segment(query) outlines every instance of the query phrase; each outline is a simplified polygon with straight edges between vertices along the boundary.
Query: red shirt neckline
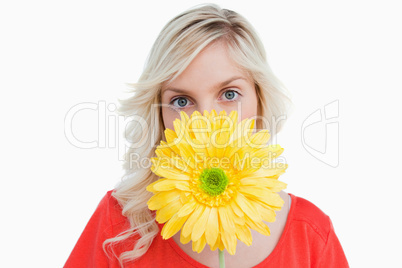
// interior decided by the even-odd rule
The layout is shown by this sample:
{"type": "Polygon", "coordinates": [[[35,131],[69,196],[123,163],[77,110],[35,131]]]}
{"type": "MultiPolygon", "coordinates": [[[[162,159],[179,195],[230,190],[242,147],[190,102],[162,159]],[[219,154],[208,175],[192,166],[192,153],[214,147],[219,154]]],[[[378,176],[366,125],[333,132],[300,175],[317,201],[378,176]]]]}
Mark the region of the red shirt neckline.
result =
{"type": "MultiPolygon", "coordinates": [[[[256,268],[263,267],[280,251],[283,246],[285,238],[290,228],[291,221],[293,217],[296,203],[297,203],[297,198],[293,194],[289,193],[288,194],[291,198],[291,204],[284,229],[279,240],[277,244],[271,253],[261,262],[253,267],[256,268]]],[[[193,259],[184,252],[176,243],[172,238],[168,238],[167,241],[177,254],[184,260],[195,267],[204,268],[209,267],[204,265],[193,259]]],[[[164,224],[159,224],[160,231],[164,224]]]]}

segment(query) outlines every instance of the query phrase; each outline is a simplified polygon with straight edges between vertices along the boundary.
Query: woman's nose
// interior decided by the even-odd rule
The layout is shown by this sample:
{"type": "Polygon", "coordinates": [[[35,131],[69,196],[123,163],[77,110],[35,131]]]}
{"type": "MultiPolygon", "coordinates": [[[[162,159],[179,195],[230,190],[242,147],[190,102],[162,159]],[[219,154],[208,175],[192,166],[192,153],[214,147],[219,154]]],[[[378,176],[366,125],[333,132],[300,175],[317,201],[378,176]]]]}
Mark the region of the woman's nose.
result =
{"type": "Polygon", "coordinates": [[[209,113],[213,110],[215,110],[218,115],[223,109],[217,104],[212,102],[214,101],[208,101],[210,102],[204,102],[199,105],[198,106],[196,110],[202,114],[204,114],[204,112],[205,110],[209,112],[209,113]]]}

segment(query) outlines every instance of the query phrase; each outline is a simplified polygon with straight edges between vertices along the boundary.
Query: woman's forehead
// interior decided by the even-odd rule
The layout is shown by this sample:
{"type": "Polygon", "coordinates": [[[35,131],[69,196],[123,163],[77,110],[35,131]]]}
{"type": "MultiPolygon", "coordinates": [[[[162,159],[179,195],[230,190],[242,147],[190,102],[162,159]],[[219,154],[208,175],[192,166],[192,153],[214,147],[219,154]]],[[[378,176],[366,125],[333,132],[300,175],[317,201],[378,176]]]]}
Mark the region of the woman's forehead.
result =
{"type": "Polygon", "coordinates": [[[194,85],[200,85],[210,87],[222,84],[223,85],[239,79],[250,80],[250,76],[231,59],[227,51],[226,46],[218,45],[212,45],[207,47],[198,54],[182,73],[173,80],[166,81],[162,85],[162,91],[172,88],[185,88],[194,85]]]}

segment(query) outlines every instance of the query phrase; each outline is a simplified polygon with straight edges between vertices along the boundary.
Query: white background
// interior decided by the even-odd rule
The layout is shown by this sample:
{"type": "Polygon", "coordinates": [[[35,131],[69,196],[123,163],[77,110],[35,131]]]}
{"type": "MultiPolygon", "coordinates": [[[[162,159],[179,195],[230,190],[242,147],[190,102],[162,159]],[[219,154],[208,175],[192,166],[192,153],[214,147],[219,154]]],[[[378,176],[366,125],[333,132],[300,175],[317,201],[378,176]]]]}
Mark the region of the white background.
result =
{"type": "MultiPolygon", "coordinates": [[[[138,79],[151,45],[166,22],[177,14],[203,1],[75,1],[3,1],[0,5],[0,19],[1,157],[1,221],[0,235],[2,244],[1,259],[2,267],[62,267],[100,199],[119,182],[122,172],[118,149],[107,141],[104,148],[82,149],[72,145],[65,136],[64,124],[65,116],[73,106],[84,102],[114,104],[126,88],[125,83],[134,82],[138,79]]],[[[265,44],[271,67],[292,93],[295,110],[276,140],[285,150],[283,155],[290,166],[281,179],[288,184],[287,192],[308,199],[330,216],[351,267],[402,267],[400,199],[401,161],[401,93],[402,53],[400,3],[395,1],[215,1],[222,7],[232,9],[244,15],[254,26],[265,44]],[[339,102],[339,116],[331,121],[339,124],[339,135],[332,131],[331,141],[339,140],[339,153],[331,150],[332,160],[339,158],[339,164],[334,167],[324,163],[310,154],[304,142],[315,148],[325,148],[325,121],[305,131],[306,139],[302,140],[303,123],[312,113],[335,101],[339,102]]],[[[76,116],[73,122],[73,133],[82,140],[90,141],[98,139],[98,112],[88,110],[76,116]]],[[[117,119],[112,112],[106,111],[108,118],[117,119]]],[[[116,132],[111,122],[108,127],[112,133],[116,132]]]]}

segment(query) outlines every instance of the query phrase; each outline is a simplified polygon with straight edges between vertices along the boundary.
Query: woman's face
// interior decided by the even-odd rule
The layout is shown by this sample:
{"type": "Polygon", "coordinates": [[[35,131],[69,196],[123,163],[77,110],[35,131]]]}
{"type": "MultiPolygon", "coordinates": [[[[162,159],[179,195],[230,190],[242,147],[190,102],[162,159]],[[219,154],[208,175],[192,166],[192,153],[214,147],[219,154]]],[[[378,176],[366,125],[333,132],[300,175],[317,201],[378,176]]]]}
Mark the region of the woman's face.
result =
{"type": "Polygon", "coordinates": [[[186,69],[174,80],[169,84],[164,83],[162,86],[161,96],[162,108],[162,115],[165,128],[173,129],[173,122],[176,118],[180,118],[180,111],[184,111],[190,116],[195,111],[199,111],[202,115],[206,109],[209,113],[213,108],[218,113],[224,109],[228,114],[233,110],[237,110],[239,114],[239,120],[257,116],[257,97],[255,87],[253,81],[244,72],[237,68],[235,63],[229,58],[224,45],[219,41],[208,46],[198,54],[186,69]]]}

